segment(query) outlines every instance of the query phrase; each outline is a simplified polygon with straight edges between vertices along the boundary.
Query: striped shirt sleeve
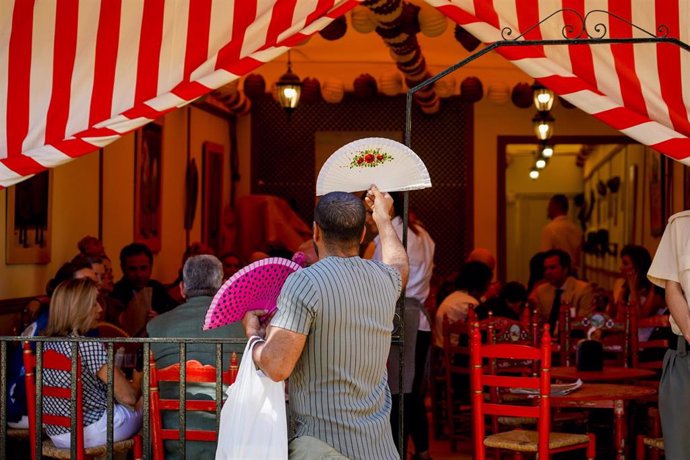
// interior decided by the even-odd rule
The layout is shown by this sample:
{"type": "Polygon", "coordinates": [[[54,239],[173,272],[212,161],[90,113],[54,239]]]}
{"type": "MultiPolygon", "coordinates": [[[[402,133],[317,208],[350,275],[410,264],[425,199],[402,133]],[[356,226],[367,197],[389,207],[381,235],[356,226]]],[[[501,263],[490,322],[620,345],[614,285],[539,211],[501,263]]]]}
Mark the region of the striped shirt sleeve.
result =
{"type": "Polygon", "coordinates": [[[288,277],[281,291],[277,304],[278,311],[272,320],[271,325],[292,331],[304,335],[308,335],[313,321],[319,307],[317,292],[311,280],[306,276],[298,272],[288,277]]]}
{"type": "Polygon", "coordinates": [[[392,281],[394,285],[397,296],[399,296],[402,290],[402,279],[400,274],[398,270],[382,262],[374,260],[374,261],[384,272],[388,274],[392,281]]]}

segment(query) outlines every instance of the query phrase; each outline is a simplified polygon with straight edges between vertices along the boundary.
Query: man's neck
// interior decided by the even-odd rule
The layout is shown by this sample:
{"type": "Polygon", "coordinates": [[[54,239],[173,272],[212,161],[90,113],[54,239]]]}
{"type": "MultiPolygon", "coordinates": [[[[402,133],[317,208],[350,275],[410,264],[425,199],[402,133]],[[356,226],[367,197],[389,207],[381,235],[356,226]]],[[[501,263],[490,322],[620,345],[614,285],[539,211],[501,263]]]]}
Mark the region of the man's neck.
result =
{"type": "Polygon", "coordinates": [[[359,248],[344,248],[334,247],[329,245],[320,248],[319,253],[319,259],[324,259],[331,256],[344,258],[353,257],[359,256],[359,248]]]}

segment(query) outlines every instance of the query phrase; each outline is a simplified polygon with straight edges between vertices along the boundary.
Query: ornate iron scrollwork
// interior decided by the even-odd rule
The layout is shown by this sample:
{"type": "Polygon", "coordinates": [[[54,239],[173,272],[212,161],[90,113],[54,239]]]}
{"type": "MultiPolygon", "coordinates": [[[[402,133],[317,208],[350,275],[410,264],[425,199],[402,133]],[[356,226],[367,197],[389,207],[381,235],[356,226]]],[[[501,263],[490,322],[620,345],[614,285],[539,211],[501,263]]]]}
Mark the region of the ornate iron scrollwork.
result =
{"type": "Polygon", "coordinates": [[[594,22],[596,19],[591,19],[592,15],[598,13],[607,15],[628,25],[652,38],[667,38],[669,33],[669,28],[663,24],[658,26],[656,35],[638,26],[624,18],[614,13],[600,9],[591,10],[584,15],[575,9],[569,8],[564,8],[555,11],[537,23],[529,27],[521,34],[514,38],[510,38],[513,33],[513,29],[507,26],[501,29],[501,37],[505,40],[517,41],[523,38],[530,32],[560,13],[568,13],[574,17],[577,22],[573,24],[569,23],[564,24],[561,30],[562,37],[568,40],[600,40],[605,39],[608,31],[607,25],[602,22],[596,22],[590,26],[589,22],[594,22]]]}

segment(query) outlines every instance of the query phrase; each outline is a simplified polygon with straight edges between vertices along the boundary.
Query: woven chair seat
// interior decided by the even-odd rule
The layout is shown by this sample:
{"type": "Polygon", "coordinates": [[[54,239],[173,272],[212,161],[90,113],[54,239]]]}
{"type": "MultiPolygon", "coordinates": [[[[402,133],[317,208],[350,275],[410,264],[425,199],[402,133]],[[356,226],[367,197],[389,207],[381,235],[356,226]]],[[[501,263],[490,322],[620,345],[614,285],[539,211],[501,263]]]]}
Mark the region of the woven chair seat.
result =
{"type": "MultiPolygon", "coordinates": [[[[499,433],[491,435],[485,438],[484,443],[485,447],[494,448],[505,449],[522,452],[537,452],[538,448],[538,435],[537,431],[519,430],[499,433]]],[[[580,434],[549,433],[549,448],[553,450],[565,447],[589,443],[589,436],[580,434]]]]}
{"type": "Polygon", "coordinates": [[[7,431],[7,436],[11,438],[24,440],[25,439],[29,439],[30,435],[29,431],[28,429],[18,428],[8,428],[7,431]]]}
{"type": "MultiPolygon", "coordinates": [[[[42,450],[43,455],[48,457],[62,459],[71,459],[71,453],[69,448],[57,448],[50,439],[48,439],[43,441],[42,450]]],[[[131,449],[134,445],[134,440],[130,438],[126,440],[115,442],[113,444],[113,452],[125,452],[131,449]]],[[[98,457],[106,455],[107,451],[107,445],[104,444],[85,449],[85,454],[90,457],[98,457]]]]}
{"type": "Polygon", "coordinates": [[[643,443],[647,446],[659,449],[664,449],[664,442],[663,438],[650,438],[646,437],[643,439],[643,443]]]}

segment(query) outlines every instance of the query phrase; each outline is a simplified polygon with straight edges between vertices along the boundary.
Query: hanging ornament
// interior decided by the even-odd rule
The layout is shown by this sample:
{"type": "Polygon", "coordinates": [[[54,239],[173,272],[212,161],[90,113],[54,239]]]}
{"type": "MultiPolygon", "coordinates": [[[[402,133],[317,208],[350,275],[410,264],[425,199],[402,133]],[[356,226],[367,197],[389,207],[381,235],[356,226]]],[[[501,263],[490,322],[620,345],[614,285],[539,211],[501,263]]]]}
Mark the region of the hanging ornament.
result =
{"type": "Polygon", "coordinates": [[[402,90],[402,78],[400,73],[394,71],[383,74],[379,77],[379,83],[378,88],[381,93],[387,96],[394,96],[399,94],[402,90]]]}
{"type": "Polygon", "coordinates": [[[438,9],[427,4],[424,4],[421,8],[418,17],[421,32],[428,37],[436,37],[441,35],[446,31],[448,23],[445,15],[438,10],[438,9]]]}
{"type": "Polygon", "coordinates": [[[420,7],[414,4],[403,2],[403,7],[401,15],[398,18],[400,28],[400,32],[406,33],[410,35],[414,35],[420,32],[420,25],[418,15],[419,15],[420,7]]]}
{"type": "Polygon", "coordinates": [[[301,97],[301,102],[308,104],[315,103],[321,100],[321,87],[320,83],[318,79],[308,77],[303,80],[302,84],[301,97]]]}
{"type": "Polygon", "coordinates": [[[343,37],[347,30],[347,24],[345,16],[340,16],[332,21],[325,27],[318,32],[325,40],[334,41],[339,39],[343,37]]]}
{"type": "Polygon", "coordinates": [[[354,30],[361,33],[369,33],[375,31],[376,25],[372,18],[372,14],[370,10],[363,6],[355,6],[352,11],[350,17],[350,23],[354,30]]]}
{"type": "Polygon", "coordinates": [[[245,94],[251,99],[253,99],[262,96],[266,91],[266,84],[265,80],[263,76],[259,74],[251,74],[245,77],[243,86],[245,94]]]}
{"type": "Polygon", "coordinates": [[[498,105],[502,105],[506,103],[510,99],[511,91],[509,84],[504,82],[488,85],[487,98],[492,102],[498,105]]]}
{"type": "Polygon", "coordinates": [[[533,92],[532,85],[523,82],[515,85],[512,90],[511,97],[513,104],[519,108],[528,108],[532,107],[533,99],[533,92]]]}
{"type": "Polygon", "coordinates": [[[481,81],[476,77],[466,77],[462,82],[460,88],[460,94],[462,99],[467,102],[473,103],[477,102],[481,100],[483,95],[483,86],[481,81]]]}
{"type": "Polygon", "coordinates": [[[451,96],[455,93],[455,89],[457,86],[457,82],[455,78],[451,76],[447,76],[439,80],[434,83],[434,89],[440,98],[446,98],[451,96]]]}
{"type": "Polygon", "coordinates": [[[359,99],[369,99],[374,97],[377,93],[377,84],[375,78],[369,74],[362,74],[354,80],[353,87],[353,92],[355,96],[359,99]]]}
{"type": "Polygon", "coordinates": [[[454,34],[456,39],[467,51],[471,52],[475,50],[482,42],[459,25],[456,24],[454,34]]]}
{"type": "Polygon", "coordinates": [[[344,96],[344,84],[341,80],[332,78],[327,80],[323,83],[322,90],[322,95],[324,100],[329,103],[339,103],[343,100],[344,96]]]}

